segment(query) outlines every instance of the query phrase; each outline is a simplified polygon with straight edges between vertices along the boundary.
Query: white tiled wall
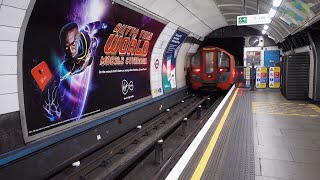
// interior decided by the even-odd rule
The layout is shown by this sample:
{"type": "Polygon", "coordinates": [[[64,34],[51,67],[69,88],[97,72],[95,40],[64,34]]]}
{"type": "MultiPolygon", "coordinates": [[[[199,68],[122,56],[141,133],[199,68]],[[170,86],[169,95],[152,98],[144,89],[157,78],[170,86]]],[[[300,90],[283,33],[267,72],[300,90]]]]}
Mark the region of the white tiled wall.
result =
{"type": "Polygon", "coordinates": [[[182,87],[186,86],[186,67],[187,55],[189,50],[191,46],[191,44],[189,43],[184,43],[181,47],[178,54],[176,64],[176,71],[177,87],[178,89],[182,87]]]}
{"type": "Polygon", "coordinates": [[[3,75],[8,75],[8,74],[12,75],[16,75],[17,73],[17,56],[0,56],[1,65],[0,66],[0,76],[3,75]]]}
{"type": "Polygon", "coordinates": [[[11,93],[13,94],[0,95],[0,103],[1,101],[0,110],[0,115],[3,114],[11,112],[18,111],[19,109],[18,97],[18,93],[11,93]]]}
{"type": "Polygon", "coordinates": [[[23,9],[27,9],[28,6],[30,2],[30,0],[3,0],[2,4],[9,6],[18,8],[23,9]]]}
{"type": "Polygon", "coordinates": [[[18,92],[17,87],[17,75],[1,75],[0,78],[0,82],[1,86],[0,91],[0,95],[4,95],[13,93],[17,93],[18,92]]]}
{"type": "Polygon", "coordinates": [[[18,40],[21,26],[28,6],[31,0],[0,0],[0,63],[0,115],[11,112],[18,111],[19,109],[18,93],[17,82],[17,52],[18,40]]]}
{"type": "Polygon", "coordinates": [[[7,55],[11,56],[9,55],[13,56],[17,55],[17,42],[5,41],[0,41],[0,55],[7,55]]]}
{"type": "Polygon", "coordinates": [[[13,27],[18,27],[20,28],[22,24],[26,10],[21,9],[9,6],[4,5],[2,4],[0,8],[0,25],[3,25],[13,27]]]}
{"type": "Polygon", "coordinates": [[[162,67],[163,55],[166,47],[171,38],[174,34],[178,27],[178,26],[172,23],[168,23],[161,33],[156,42],[152,52],[150,66],[150,73],[151,93],[153,98],[159,96],[163,94],[162,81],[162,67]],[[158,69],[155,68],[155,64],[157,58],[159,61],[159,65],[158,69]]]}
{"type": "Polygon", "coordinates": [[[9,41],[18,41],[19,31],[20,33],[20,28],[15,28],[3,26],[0,26],[0,32],[1,32],[0,36],[0,40],[9,41]]]}

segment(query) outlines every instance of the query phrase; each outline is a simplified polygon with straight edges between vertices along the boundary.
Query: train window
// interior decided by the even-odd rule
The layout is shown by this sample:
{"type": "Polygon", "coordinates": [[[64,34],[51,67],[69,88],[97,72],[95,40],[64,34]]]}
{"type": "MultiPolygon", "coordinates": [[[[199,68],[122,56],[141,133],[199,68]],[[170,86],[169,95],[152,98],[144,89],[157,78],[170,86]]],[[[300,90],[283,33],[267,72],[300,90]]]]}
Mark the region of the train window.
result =
{"type": "Polygon", "coordinates": [[[214,61],[213,59],[214,57],[214,52],[206,52],[206,56],[205,54],[206,60],[206,73],[213,73],[214,71],[214,63],[213,65],[214,61]]]}
{"type": "Polygon", "coordinates": [[[224,53],[219,51],[218,54],[218,67],[227,68],[231,67],[230,66],[230,59],[229,55],[228,55],[224,53]]]}
{"type": "Polygon", "coordinates": [[[199,52],[193,56],[191,60],[191,66],[192,68],[196,68],[200,67],[201,59],[201,53],[199,52]]]}

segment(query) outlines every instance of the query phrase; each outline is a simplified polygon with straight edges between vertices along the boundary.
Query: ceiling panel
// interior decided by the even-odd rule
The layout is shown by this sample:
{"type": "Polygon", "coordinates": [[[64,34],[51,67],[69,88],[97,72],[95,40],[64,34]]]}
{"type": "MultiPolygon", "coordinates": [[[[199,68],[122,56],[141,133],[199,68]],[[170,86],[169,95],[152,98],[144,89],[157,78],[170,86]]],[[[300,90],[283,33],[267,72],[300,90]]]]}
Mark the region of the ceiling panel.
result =
{"type": "Polygon", "coordinates": [[[197,22],[191,25],[187,26],[187,28],[195,32],[198,32],[198,35],[202,36],[200,37],[204,37],[213,31],[212,30],[212,29],[209,28],[200,21],[197,22]]]}
{"type": "MultiPolygon", "coordinates": [[[[129,1],[139,5],[160,16],[200,36],[205,36],[215,30],[228,25],[235,25],[237,16],[243,15],[243,0],[129,0],[129,1]]],[[[268,32],[277,40],[281,41],[296,29],[296,28],[289,25],[279,18],[284,15],[284,7],[281,7],[270,25],[268,32]]],[[[246,15],[257,14],[257,0],[246,0],[246,15]]],[[[269,12],[273,0],[259,0],[259,13],[264,14],[269,12]]],[[[300,0],[308,3],[308,5],[313,12],[316,9],[320,9],[320,3],[316,0],[300,0]]],[[[251,26],[262,31],[263,26],[251,26]]],[[[290,0],[290,1],[299,1],[297,0],[290,0]]],[[[289,0],[283,0],[285,2],[289,0]]],[[[284,6],[285,3],[281,5],[284,6]]]]}
{"type": "Polygon", "coordinates": [[[283,26],[283,24],[276,18],[275,17],[272,21],[271,26],[277,29],[280,33],[282,37],[285,37],[289,35],[290,33],[290,31],[283,26]]]}
{"type": "Polygon", "coordinates": [[[272,36],[276,38],[277,38],[280,42],[283,38],[276,29],[277,28],[275,28],[271,26],[270,26],[268,30],[269,34],[270,32],[272,36]]]}
{"type": "Polygon", "coordinates": [[[177,1],[167,0],[156,0],[152,2],[154,3],[149,3],[145,5],[145,9],[146,8],[154,13],[163,17],[167,16],[168,14],[178,7],[181,6],[177,1]]]}
{"type": "Polygon", "coordinates": [[[199,0],[121,0],[129,2],[128,1],[138,6],[138,8],[145,9],[178,25],[194,33],[203,37],[216,29],[227,25],[225,18],[221,13],[214,0],[201,0],[201,4],[199,0]]]}
{"type": "Polygon", "coordinates": [[[224,17],[220,12],[218,7],[216,5],[213,0],[201,0],[201,2],[200,4],[198,0],[185,0],[180,3],[184,6],[200,20],[204,22],[204,24],[211,28],[213,30],[214,30],[227,25],[227,24],[224,17]]]}
{"type": "MultiPolygon", "coordinates": [[[[228,25],[236,25],[237,23],[237,16],[245,14],[244,13],[243,0],[215,0],[220,10],[225,17],[226,21],[227,21],[228,25]]],[[[283,37],[280,35],[284,35],[287,34],[287,29],[281,26],[280,24],[274,23],[276,27],[277,28],[281,29],[280,31],[276,29],[271,29],[270,31],[270,35],[274,37],[276,41],[277,41],[283,37]],[[277,27],[280,26],[282,27],[277,27]]],[[[265,14],[269,12],[273,0],[259,0],[259,14],[265,14]]],[[[257,14],[257,0],[246,0],[246,14],[248,15],[257,14]]],[[[256,25],[252,26],[249,26],[260,31],[264,30],[263,29],[263,25],[256,25]]]]}

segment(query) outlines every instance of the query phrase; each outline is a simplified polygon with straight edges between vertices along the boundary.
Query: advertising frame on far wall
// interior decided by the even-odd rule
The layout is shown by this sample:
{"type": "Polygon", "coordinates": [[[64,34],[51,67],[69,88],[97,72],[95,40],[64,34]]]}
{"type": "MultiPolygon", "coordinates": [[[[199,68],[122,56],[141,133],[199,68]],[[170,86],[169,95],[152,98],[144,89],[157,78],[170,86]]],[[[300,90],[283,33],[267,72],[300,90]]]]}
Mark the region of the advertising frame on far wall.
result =
{"type": "Polygon", "coordinates": [[[163,89],[164,93],[176,88],[176,62],[178,54],[179,51],[184,41],[188,35],[188,34],[180,30],[176,30],[176,31],[171,38],[164,52],[163,56],[162,75],[162,79],[163,89]]]}
{"type": "Polygon", "coordinates": [[[73,127],[93,121],[137,103],[151,99],[150,82],[150,59],[153,47],[162,30],[165,26],[165,22],[140,13],[110,0],[100,0],[94,1],[86,0],[79,2],[75,0],[61,0],[57,1],[31,1],[23,26],[25,31],[21,31],[18,58],[18,65],[20,114],[24,140],[28,142],[62,132],[73,127]]]}

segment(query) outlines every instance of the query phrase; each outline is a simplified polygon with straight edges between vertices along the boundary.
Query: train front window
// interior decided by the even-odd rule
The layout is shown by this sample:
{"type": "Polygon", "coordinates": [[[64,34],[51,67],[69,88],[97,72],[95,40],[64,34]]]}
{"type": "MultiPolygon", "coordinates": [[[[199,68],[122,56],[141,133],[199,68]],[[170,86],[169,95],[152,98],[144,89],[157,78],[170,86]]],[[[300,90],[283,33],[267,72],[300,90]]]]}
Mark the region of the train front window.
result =
{"type": "Polygon", "coordinates": [[[230,59],[229,55],[228,55],[224,53],[219,51],[218,54],[218,67],[223,69],[221,70],[224,71],[229,71],[230,65],[230,59]]]}
{"type": "Polygon", "coordinates": [[[191,67],[194,68],[199,68],[200,67],[201,59],[201,53],[199,52],[193,56],[191,60],[191,67]]]}
{"type": "Polygon", "coordinates": [[[214,52],[206,52],[205,56],[206,60],[206,73],[213,73],[214,71],[214,52]]]}

